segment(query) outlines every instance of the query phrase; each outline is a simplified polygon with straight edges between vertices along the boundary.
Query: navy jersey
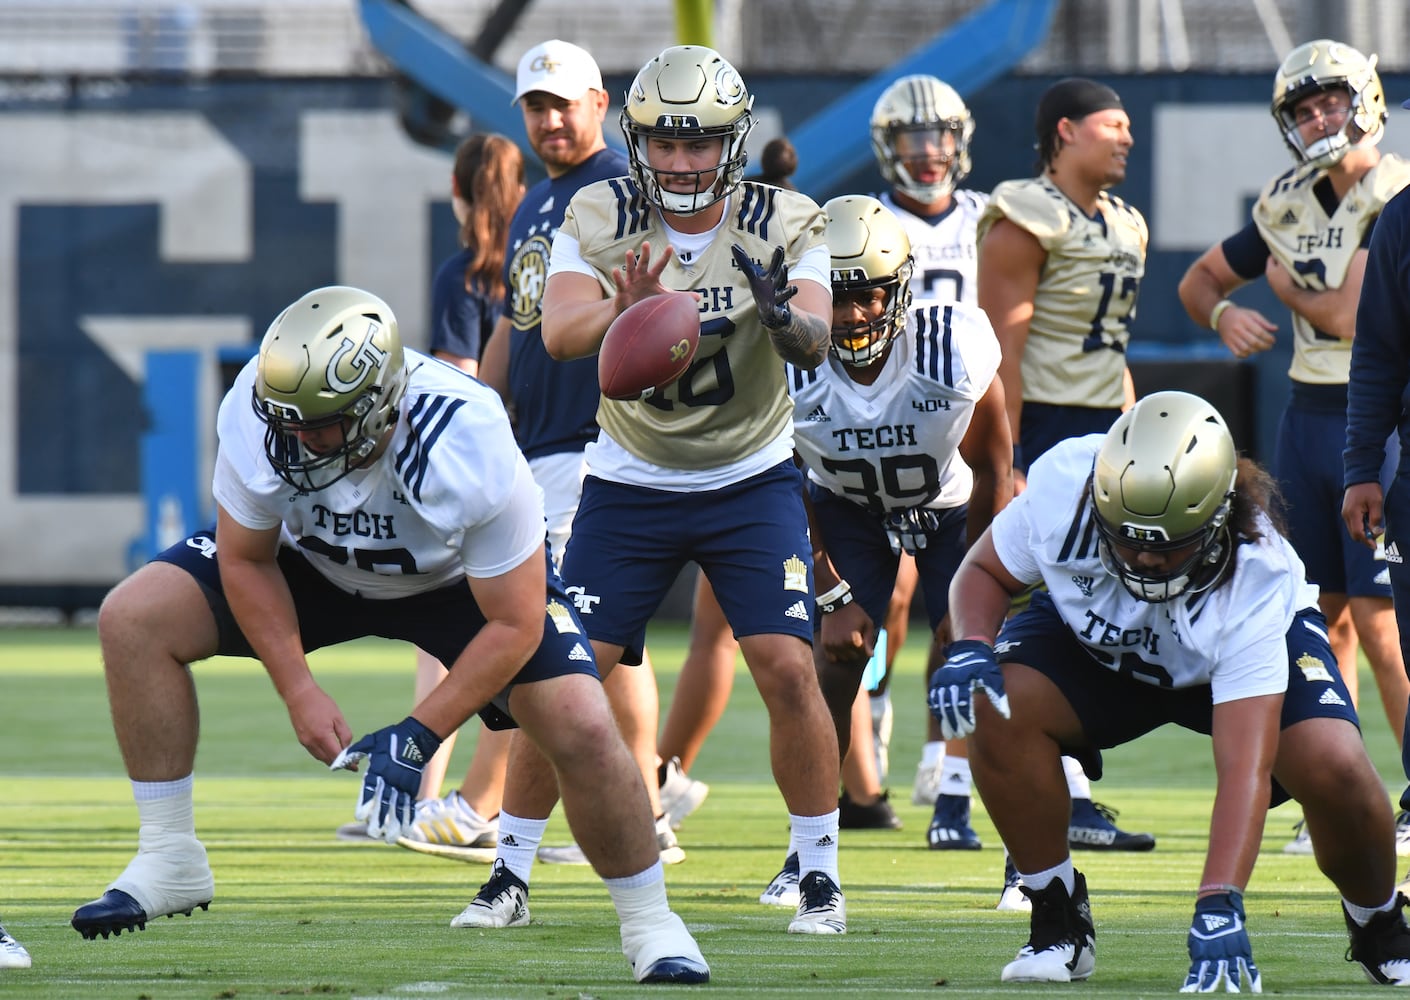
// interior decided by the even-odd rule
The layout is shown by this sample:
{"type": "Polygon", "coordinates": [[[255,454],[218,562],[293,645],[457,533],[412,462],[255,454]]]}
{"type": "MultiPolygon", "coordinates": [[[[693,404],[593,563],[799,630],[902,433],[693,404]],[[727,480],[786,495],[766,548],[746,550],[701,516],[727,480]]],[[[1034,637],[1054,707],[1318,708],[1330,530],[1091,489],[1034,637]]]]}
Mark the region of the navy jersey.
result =
{"type": "Polygon", "coordinates": [[[1346,446],[1344,454],[1345,485],[1378,481],[1385,456],[1385,443],[1392,430],[1399,428],[1402,455],[1410,452],[1410,412],[1404,399],[1410,386],[1410,189],[1405,189],[1386,204],[1373,231],[1363,281],[1352,348],[1348,392],[1346,446]]]}
{"type": "Polygon", "coordinates": [[[505,271],[506,296],[505,311],[510,321],[509,390],[516,409],[516,430],[520,446],[527,458],[583,449],[599,434],[596,419],[599,396],[596,355],[565,362],[552,359],[543,344],[541,332],[541,309],[553,237],[562,222],[567,205],[577,190],[596,181],[626,175],[629,165],[624,154],[610,149],[598,152],[565,175],[541,181],[526,193],[511,222],[505,271]]]}
{"type": "Polygon", "coordinates": [[[475,255],[472,249],[462,249],[441,264],[433,278],[430,344],[431,353],[442,352],[462,358],[479,359],[496,322],[500,303],[477,291],[466,289],[466,269],[475,255]]]}

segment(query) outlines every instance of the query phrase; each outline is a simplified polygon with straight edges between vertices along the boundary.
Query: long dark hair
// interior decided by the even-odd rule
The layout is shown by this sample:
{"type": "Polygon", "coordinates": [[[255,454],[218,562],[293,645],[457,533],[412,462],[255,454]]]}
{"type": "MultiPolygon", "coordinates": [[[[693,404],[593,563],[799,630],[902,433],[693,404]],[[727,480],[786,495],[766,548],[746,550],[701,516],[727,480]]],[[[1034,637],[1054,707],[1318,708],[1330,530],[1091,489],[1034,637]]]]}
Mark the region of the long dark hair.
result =
{"type": "Polygon", "coordinates": [[[504,294],[502,272],[507,252],[507,240],[510,221],[521,199],[524,179],[524,159],[517,145],[504,136],[490,133],[477,133],[464,140],[457,149],[453,170],[457,192],[470,208],[458,234],[463,247],[475,251],[465,271],[466,288],[499,300],[504,294]]]}

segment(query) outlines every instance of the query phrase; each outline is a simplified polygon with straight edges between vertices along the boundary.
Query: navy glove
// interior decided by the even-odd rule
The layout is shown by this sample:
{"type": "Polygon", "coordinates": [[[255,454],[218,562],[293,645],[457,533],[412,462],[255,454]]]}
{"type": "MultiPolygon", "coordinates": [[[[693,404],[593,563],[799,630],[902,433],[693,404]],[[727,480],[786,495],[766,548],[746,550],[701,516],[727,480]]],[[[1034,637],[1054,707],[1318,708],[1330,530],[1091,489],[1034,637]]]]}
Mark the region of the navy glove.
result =
{"type": "Polygon", "coordinates": [[[346,748],[332,764],[333,768],[354,769],[363,758],[370,758],[354,817],[368,823],[368,836],[380,837],[393,844],[410,828],[415,816],[415,805],[424,768],[443,741],[412,716],[367,735],[346,748]]]}
{"type": "Polygon", "coordinates": [[[947,661],[931,675],[927,702],[932,714],[939,723],[945,740],[963,738],[975,730],[974,690],[981,689],[999,713],[1006,718],[1011,717],[1001,670],[996,660],[993,647],[985,642],[971,639],[953,642],[945,650],[947,661]]]}
{"type": "Polygon", "coordinates": [[[1262,993],[1261,977],[1252,957],[1251,943],[1247,932],[1241,894],[1233,891],[1203,897],[1197,900],[1187,943],[1192,965],[1180,992],[1216,992],[1222,981],[1227,992],[1238,993],[1245,986],[1251,993],[1262,993]]]}
{"type": "Polygon", "coordinates": [[[738,244],[732,244],[732,254],[737,266],[747,279],[762,323],[768,329],[780,329],[792,322],[792,315],[787,303],[798,291],[797,286],[788,286],[788,270],[784,261],[785,253],[783,247],[777,247],[769,267],[765,270],[751,260],[746,250],[738,244]]]}
{"type": "Polygon", "coordinates": [[[898,555],[903,552],[915,555],[918,551],[927,547],[929,534],[939,529],[939,516],[932,510],[921,508],[914,508],[888,514],[883,523],[892,551],[898,555]]]}

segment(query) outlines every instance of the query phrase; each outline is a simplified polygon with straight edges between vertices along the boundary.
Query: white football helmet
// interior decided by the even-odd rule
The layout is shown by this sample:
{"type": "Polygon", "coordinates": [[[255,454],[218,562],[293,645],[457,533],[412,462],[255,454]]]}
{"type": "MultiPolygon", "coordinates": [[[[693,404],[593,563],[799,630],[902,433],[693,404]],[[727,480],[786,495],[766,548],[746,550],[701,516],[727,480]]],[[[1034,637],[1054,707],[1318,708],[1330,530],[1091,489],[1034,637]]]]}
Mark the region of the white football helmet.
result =
{"type": "Polygon", "coordinates": [[[1298,46],[1283,61],[1276,73],[1271,110],[1286,143],[1296,159],[1322,167],[1334,166],[1351,149],[1363,145],[1375,145],[1383,137],[1387,108],[1383,87],[1375,68],[1377,56],[1368,58],[1356,49],[1336,41],[1320,39],[1298,46]],[[1298,102],[1309,96],[1333,88],[1345,89],[1350,97],[1351,113],[1339,131],[1307,145],[1298,129],[1294,109],[1298,102]]]}
{"type": "Polygon", "coordinates": [[[827,219],[825,239],[831,253],[831,284],[835,296],[879,288],[886,290],[886,307],[879,317],[860,324],[832,327],[832,351],[844,364],[854,367],[868,367],[883,358],[890,343],[904,328],[911,299],[910,283],[914,266],[908,234],[893,212],[873,197],[852,195],[833,198],[823,206],[827,219]]]}
{"type": "Polygon", "coordinates": [[[1228,524],[1237,473],[1237,456],[1231,435],[1220,413],[1204,399],[1181,391],[1163,391],[1146,396],[1119,417],[1107,434],[1093,467],[1092,492],[1103,563],[1134,597],[1144,601],[1159,602],[1207,589],[1215,583],[1234,552],[1228,524]],[[1121,556],[1117,549],[1139,553],[1167,553],[1190,549],[1190,554],[1178,564],[1160,570],[1134,564],[1121,556]]]}
{"type": "Polygon", "coordinates": [[[281,478],[304,493],[329,487],[364,463],[394,421],[408,381],[396,319],[388,305],[374,294],[353,287],[331,286],[310,291],[285,309],[271,324],[260,345],[252,401],[256,413],[266,425],[265,448],[269,460],[281,478]],[[343,444],[330,450],[312,451],[301,439],[299,433],[341,425],[343,444]]]}
{"type": "Polygon", "coordinates": [[[714,50],[703,46],[688,45],[669,47],[641,68],[627,93],[620,121],[627,143],[630,178],[648,201],[662,210],[682,216],[694,215],[726,197],[742,180],[747,160],[745,140],[755,124],[750,111],[753,99],[736,69],[714,50]],[[657,171],[648,165],[648,141],[653,138],[678,139],[720,138],[723,146],[718,164],[702,171],[679,172],[657,171]],[[692,192],[669,191],[659,181],[663,175],[689,177],[694,183],[692,192]],[[701,191],[700,183],[712,172],[717,176],[701,191]]]}
{"type": "Polygon", "coordinates": [[[921,74],[903,77],[890,85],[877,101],[872,112],[870,126],[872,147],[883,177],[892,185],[919,202],[929,205],[952,191],[971,170],[969,146],[975,127],[973,117],[956,91],[935,77],[921,74]],[[942,178],[931,183],[917,180],[905,163],[909,160],[914,164],[925,159],[937,159],[945,169],[942,178]]]}

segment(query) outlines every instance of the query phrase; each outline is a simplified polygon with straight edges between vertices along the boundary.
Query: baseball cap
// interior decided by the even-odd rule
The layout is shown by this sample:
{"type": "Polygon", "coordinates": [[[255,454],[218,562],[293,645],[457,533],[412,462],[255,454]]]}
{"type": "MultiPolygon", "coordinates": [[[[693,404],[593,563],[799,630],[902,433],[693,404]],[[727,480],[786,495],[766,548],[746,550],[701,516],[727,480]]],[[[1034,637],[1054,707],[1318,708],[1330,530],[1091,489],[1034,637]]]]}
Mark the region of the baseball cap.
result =
{"type": "Polygon", "coordinates": [[[554,39],[542,43],[528,50],[518,62],[515,93],[512,103],[517,103],[525,94],[535,91],[544,91],[570,101],[580,99],[590,90],[604,90],[601,73],[594,59],[585,49],[565,41],[554,39]]]}

